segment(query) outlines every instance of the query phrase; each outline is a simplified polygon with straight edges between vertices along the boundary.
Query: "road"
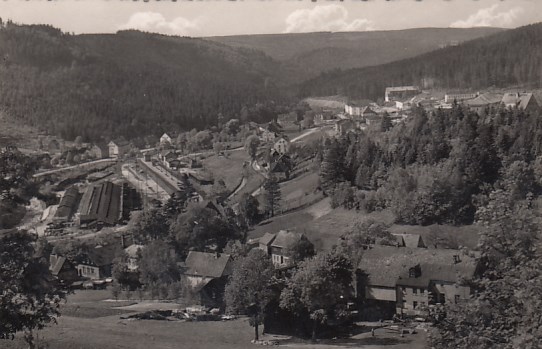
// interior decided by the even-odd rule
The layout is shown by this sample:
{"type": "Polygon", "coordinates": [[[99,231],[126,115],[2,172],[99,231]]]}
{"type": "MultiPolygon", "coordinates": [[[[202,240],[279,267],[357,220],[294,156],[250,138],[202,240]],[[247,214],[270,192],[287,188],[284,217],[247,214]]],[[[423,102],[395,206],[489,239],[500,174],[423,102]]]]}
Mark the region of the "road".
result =
{"type": "Polygon", "coordinates": [[[36,178],[47,175],[56,173],[73,169],[82,168],[89,166],[95,165],[96,164],[105,163],[109,162],[114,163],[117,161],[115,159],[111,159],[107,158],[109,159],[102,159],[83,163],[71,166],[55,169],[42,172],[34,174],[33,177],[36,178]]]}

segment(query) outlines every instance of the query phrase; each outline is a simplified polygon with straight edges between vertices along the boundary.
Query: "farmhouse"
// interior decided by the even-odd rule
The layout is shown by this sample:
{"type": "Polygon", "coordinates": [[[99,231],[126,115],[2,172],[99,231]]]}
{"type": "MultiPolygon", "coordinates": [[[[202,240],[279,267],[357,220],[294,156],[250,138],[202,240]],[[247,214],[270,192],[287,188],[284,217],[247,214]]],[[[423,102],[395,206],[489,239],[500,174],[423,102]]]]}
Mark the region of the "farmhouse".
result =
{"type": "Polygon", "coordinates": [[[89,186],[83,195],[80,205],[80,224],[114,225],[118,221],[121,216],[121,202],[122,188],[119,186],[107,181],[96,185],[89,186]]]}
{"type": "Polygon", "coordinates": [[[371,105],[373,102],[369,100],[359,100],[355,101],[352,101],[346,104],[344,110],[345,114],[352,116],[362,116],[362,113],[363,109],[371,105]]]}
{"type": "Polygon", "coordinates": [[[109,155],[109,150],[108,146],[104,143],[99,142],[99,143],[94,144],[90,147],[89,152],[93,158],[100,159],[107,158],[109,155]]]}
{"type": "Polygon", "coordinates": [[[385,90],[385,102],[400,100],[404,100],[404,99],[418,95],[421,92],[419,88],[415,86],[401,86],[399,87],[387,87],[385,90]]]}
{"type": "Polygon", "coordinates": [[[306,238],[303,234],[290,231],[286,230],[280,230],[275,236],[270,246],[270,252],[272,261],[275,267],[281,267],[289,265],[290,263],[289,249],[301,240],[306,238]]]}
{"type": "Polygon", "coordinates": [[[113,261],[114,259],[122,254],[123,250],[122,245],[117,243],[103,246],[99,245],[88,250],[80,256],[77,257],[79,262],[76,268],[79,276],[85,278],[96,280],[111,277],[113,261]]]}
{"type": "Polygon", "coordinates": [[[475,255],[458,250],[431,249],[406,247],[402,248],[387,246],[375,245],[364,251],[357,274],[357,294],[367,307],[378,306],[387,317],[395,314],[411,316],[423,315],[429,305],[437,303],[458,302],[466,299],[470,293],[469,287],[457,285],[461,277],[473,277],[477,270],[475,255]]]}
{"type": "Polygon", "coordinates": [[[130,144],[125,140],[124,139],[120,139],[113,141],[113,140],[109,142],[108,146],[109,150],[109,157],[113,158],[117,158],[121,157],[125,154],[127,153],[130,148],[130,144]]]}
{"type": "Polygon", "coordinates": [[[49,269],[51,272],[51,274],[61,282],[66,283],[70,283],[78,279],[78,274],[77,270],[73,264],[65,257],[54,254],[51,254],[49,258],[49,269]]]}
{"type": "Polygon", "coordinates": [[[539,112],[540,108],[533,94],[531,93],[506,93],[502,99],[502,103],[508,108],[515,108],[522,109],[526,112],[530,113],[534,113],[539,112]]]}
{"type": "Polygon", "coordinates": [[[348,119],[340,119],[342,120],[338,120],[335,124],[335,130],[338,134],[343,135],[352,130],[355,128],[354,122],[352,120],[348,119]]]}
{"type": "Polygon", "coordinates": [[[224,291],[228,276],[231,275],[233,269],[231,256],[227,254],[211,253],[190,251],[185,262],[185,269],[183,274],[191,287],[198,294],[201,305],[214,307],[222,305],[224,291]]]}
{"type": "Polygon", "coordinates": [[[290,146],[290,142],[287,138],[283,137],[281,137],[276,141],[274,142],[273,148],[278,154],[283,155],[289,152],[290,146]]]}
{"type": "Polygon", "coordinates": [[[173,139],[177,136],[172,133],[168,134],[169,133],[164,133],[160,138],[160,145],[172,145],[173,143],[173,139]]]}
{"type": "Polygon", "coordinates": [[[261,133],[260,134],[260,139],[264,142],[274,142],[274,140],[278,137],[277,133],[276,133],[273,131],[267,130],[269,129],[260,128],[261,133]]]}

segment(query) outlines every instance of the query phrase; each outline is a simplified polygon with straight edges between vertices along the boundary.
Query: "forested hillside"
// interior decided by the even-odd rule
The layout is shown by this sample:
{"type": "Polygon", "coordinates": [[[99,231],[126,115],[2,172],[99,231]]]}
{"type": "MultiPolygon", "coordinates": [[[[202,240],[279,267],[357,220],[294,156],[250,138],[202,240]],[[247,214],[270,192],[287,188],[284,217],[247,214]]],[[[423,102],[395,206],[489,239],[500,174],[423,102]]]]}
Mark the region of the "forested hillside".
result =
{"type": "Polygon", "coordinates": [[[341,70],[325,73],[314,79],[304,82],[300,88],[300,96],[345,95],[352,98],[366,98],[375,99],[382,96],[386,86],[417,85],[428,88],[432,87],[466,89],[479,89],[491,86],[502,87],[519,86],[542,86],[542,23],[538,23],[463,43],[458,46],[441,49],[412,58],[377,66],[360,69],[341,70]]]}
{"type": "Polygon", "coordinates": [[[330,32],[287,34],[229,36],[205,38],[207,39],[236,47],[252,48],[261,51],[275,59],[293,66],[308,79],[323,72],[339,68],[343,69],[358,68],[386,63],[415,56],[437,49],[442,45],[449,45],[456,42],[463,42],[493,34],[504,30],[497,28],[470,28],[466,29],[450,28],[418,28],[413,29],[390,31],[341,32],[330,32]]]}
{"type": "Polygon", "coordinates": [[[325,147],[321,168],[321,184],[332,198],[333,205],[370,211],[388,209],[394,213],[398,223],[409,224],[471,224],[474,220],[476,211],[487,204],[489,193],[495,190],[505,190],[512,193],[513,200],[533,199],[542,193],[542,115],[528,115],[523,110],[493,109],[480,116],[457,105],[450,111],[440,110],[429,115],[421,108],[417,109],[412,117],[388,131],[375,131],[367,133],[352,133],[342,138],[329,141],[325,147]]]}
{"type": "Polygon", "coordinates": [[[70,35],[48,26],[21,26],[9,23],[0,29],[0,53],[3,59],[0,69],[0,104],[11,116],[69,140],[79,135],[88,140],[95,140],[100,137],[113,138],[122,135],[129,139],[151,133],[158,134],[164,130],[201,128],[216,124],[217,114],[222,113],[226,120],[238,115],[244,105],[250,106],[264,102],[280,102],[284,99],[279,87],[291,74],[283,70],[282,66],[260,52],[244,49],[233,49],[224,45],[196,39],[166,36],[130,31],[106,35],[70,35]]]}

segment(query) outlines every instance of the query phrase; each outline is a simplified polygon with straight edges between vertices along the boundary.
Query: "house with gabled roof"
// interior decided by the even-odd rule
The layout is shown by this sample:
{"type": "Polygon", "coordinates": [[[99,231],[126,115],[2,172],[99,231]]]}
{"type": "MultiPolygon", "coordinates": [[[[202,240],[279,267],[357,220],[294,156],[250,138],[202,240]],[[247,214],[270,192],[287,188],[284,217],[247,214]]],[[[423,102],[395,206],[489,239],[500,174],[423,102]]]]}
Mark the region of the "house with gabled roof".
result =
{"type": "Polygon", "coordinates": [[[118,138],[120,139],[110,141],[108,144],[109,152],[109,157],[113,158],[117,158],[121,157],[129,151],[130,147],[130,146],[129,142],[122,138],[118,138]]]}
{"type": "Polygon", "coordinates": [[[291,231],[285,230],[281,230],[275,234],[275,238],[272,240],[270,247],[270,253],[273,264],[277,267],[281,267],[289,265],[290,263],[289,249],[301,240],[306,238],[303,234],[291,231]]]}
{"type": "Polygon", "coordinates": [[[505,93],[502,99],[502,102],[506,108],[516,108],[521,109],[529,113],[535,113],[539,111],[540,107],[537,102],[535,97],[534,97],[533,93],[505,93]]]}
{"type": "Polygon", "coordinates": [[[227,282],[228,277],[233,271],[232,259],[229,254],[211,253],[206,252],[190,251],[186,259],[183,274],[189,284],[195,293],[199,295],[199,300],[201,304],[213,307],[221,306],[223,302],[224,289],[227,282]]]}
{"type": "Polygon", "coordinates": [[[65,257],[55,254],[51,254],[49,258],[49,269],[52,275],[60,281],[60,282],[68,284],[75,281],[79,279],[77,270],[71,261],[70,261],[65,257]]]}
{"type": "Polygon", "coordinates": [[[414,86],[399,86],[397,87],[387,87],[385,90],[385,102],[387,102],[404,99],[410,97],[412,97],[422,92],[418,87],[414,86]]]}
{"type": "Polygon", "coordinates": [[[400,234],[394,233],[395,234],[391,234],[397,239],[397,242],[398,246],[402,247],[417,248],[425,248],[427,247],[424,242],[421,236],[422,235],[414,234],[410,234],[404,233],[400,234]]]}
{"type": "Polygon", "coordinates": [[[377,305],[389,315],[396,314],[411,316],[422,315],[431,304],[463,301],[469,297],[470,287],[457,284],[462,277],[471,278],[479,272],[477,253],[447,249],[431,249],[374,245],[363,252],[356,275],[357,280],[356,295],[367,305],[377,305]]]}
{"type": "Polygon", "coordinates": [[[80,277],[96,280],[111,277],[112,271],[113,260],[124,252],[121,244],[113,243],[115,244],[103,245],[105,246],[99,245],[86,251],[80,256],[78,256],[78,263],[76,268],[80,277]]]}

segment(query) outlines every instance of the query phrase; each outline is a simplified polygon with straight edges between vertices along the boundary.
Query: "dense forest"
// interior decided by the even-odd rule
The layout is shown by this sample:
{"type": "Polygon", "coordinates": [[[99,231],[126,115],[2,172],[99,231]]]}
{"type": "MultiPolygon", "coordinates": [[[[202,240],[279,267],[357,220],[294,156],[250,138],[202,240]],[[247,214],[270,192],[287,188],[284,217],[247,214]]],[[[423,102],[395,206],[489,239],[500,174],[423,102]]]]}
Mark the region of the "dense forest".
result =
{"type": "Polygon", "coordinates": [[[344,70],[337,69],[323,74],[302,84],[299,91],[301,96],[318,96],[343,95],[353,98],[368,98],[376,100],[388,86],[417,85],[426,88],[477,89],[491,87],[528,86],[533,87],[542,85],[542,22],[474,40],[455,46],[441,49],[412,58],[367,68],[344,70]]]}
{"type": "Polygon", "coordinates": [[[234,47],[241,47],[255,49],[263,52],[278,61],[295,67],[297,74],[301,73],[306,78],[312,78],[323,72],[339,68],[343,69],[360,68],[387,63],[420,55],[434,50],[444,45],[460,42],[464,42],[499,32],[505,29],[484,27],[482,28],[416,28],[403,30],[381,31],[301,33],[280,34],[227,36],[204,38],[234,47]]]}
{"type": "Polygon", "coordinates": [[[238,115],[244,105],[249,107],[262,103],[280,103],[285,100],[279,86],[289,75],[282,66],[260,52],[247,49],[234,49],[224,45],[198,39],[174,37],[130,31],[120,32],[113,35],[69,35],[49,26],[21,26],[8,22],[0,28],[0,53],[3,59],[0,69],[0,105],[13,117],[69,140],[81,135],[86,140],[124,136],[129,139],[151,133],[159,134],[165,130],[203,128],[216,124],[219,112],[227,120],[238,115]]]}
{"type": "Polygon", "coordinates": [[[538,115],[528,115],[523,110],[501,108],[488,110],[481,116],[456,105],[450,110],[428,114],[421,108],[415,111],[412,117],[388,131],[381,129],[351,134],[327,142],[323,155],[320,174],[323,187],[331,197],[334,206],[371,211],[388,208],[395,214],[397,223],[410,224],[471,224],[475,219],[476,210],[486,205],[490,191],[498,189],[510,192],[514,200],[535,199],[542,191],[542,118],[538,115]]]}

